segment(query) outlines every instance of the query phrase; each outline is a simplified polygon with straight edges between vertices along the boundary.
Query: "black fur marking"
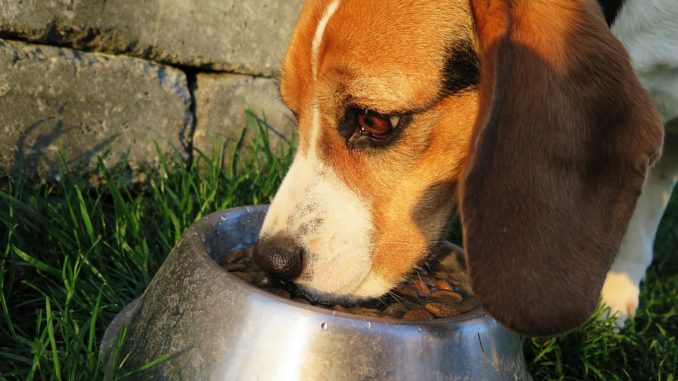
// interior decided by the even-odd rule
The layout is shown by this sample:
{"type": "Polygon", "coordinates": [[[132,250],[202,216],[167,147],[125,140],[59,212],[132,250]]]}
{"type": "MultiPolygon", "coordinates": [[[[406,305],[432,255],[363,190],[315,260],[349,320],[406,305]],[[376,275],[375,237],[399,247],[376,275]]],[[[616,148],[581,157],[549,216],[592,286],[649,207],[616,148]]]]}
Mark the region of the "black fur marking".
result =
{"type": "Polygon", "coordinates": [[[479,61],[478,56],[468,40],[462,40],[451,46],[448,53],[443,75],[443,91],[445,96],[453,95],[467,89],[476,88],[480,81],[479,66],[479,61]]]}
{"type": "Polygon", "coordinates": [[[624,0],[598,0],[598,2],[601,7],[605,17],[608,26],[611,26],[614,22],[619,12],[623,5],[624,0]]]}

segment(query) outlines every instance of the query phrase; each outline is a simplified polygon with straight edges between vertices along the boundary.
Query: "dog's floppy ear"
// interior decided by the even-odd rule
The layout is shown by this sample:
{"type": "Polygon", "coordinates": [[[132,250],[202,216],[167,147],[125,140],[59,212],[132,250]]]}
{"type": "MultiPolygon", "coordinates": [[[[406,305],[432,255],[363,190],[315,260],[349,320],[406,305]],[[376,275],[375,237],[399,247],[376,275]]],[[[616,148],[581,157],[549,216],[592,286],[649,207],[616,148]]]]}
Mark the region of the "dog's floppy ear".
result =
{"type": "Polygon", "coordinates": [[[650,167],[660,153],[663,133],[653,102],[635,77],[624,49],[610,32],[595,1],[582,0],[471,0],[480,50],[481,73],[480,107],[469,157],[459,189],[460,211],[463,223],[465,247],[474,291],[484,308],[500,322],[519,332],[530,335],[549,335],[569,330],[584,322],[596,307],[604,278],[618,248],[650,167]]]}

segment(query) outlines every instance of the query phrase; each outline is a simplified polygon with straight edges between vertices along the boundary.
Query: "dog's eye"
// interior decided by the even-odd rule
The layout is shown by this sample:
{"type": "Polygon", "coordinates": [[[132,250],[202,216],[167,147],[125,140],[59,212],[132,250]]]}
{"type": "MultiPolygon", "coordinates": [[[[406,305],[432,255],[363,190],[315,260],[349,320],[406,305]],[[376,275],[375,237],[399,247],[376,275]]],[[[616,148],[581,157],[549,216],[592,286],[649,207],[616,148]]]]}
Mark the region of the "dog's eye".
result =
{"type": "Polygon", "coordinates": [[[383,114],[377,111],[368,109],[358,106],[347,107],[344,117],[338,127],[338,134],[344,138],[349,149],[372,149],[383,148],[395,143],[402,134],[405,128],[409,125],[413,118],[413,114],[405,113],[383,114]]]}
{"type": "Polygon", "coordinates": [[[357,130],[360,134],[369,136],[377,139],[384,138],[391,134],[396,126],[399,124],[400,118],[399,116],[386,116],[370,110],[366,110],[362,112],[359,112],[357,116],[357,130]]]}

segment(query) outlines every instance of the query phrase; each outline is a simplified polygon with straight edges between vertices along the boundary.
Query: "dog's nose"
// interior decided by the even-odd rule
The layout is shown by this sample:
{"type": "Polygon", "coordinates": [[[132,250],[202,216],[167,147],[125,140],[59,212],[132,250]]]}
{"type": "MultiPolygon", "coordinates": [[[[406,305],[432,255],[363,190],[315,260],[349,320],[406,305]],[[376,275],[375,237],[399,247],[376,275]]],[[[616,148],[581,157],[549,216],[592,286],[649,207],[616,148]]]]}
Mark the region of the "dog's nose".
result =
{"type": "Polygon", "coordinates": [[[256,244],[253,256],[254,262],[265,272],[291,280],[296,278],[302,273],[302,262],[304,251],[301,245],[291,238],[286,236],[274,236],[274,237],[261,240],[256,244]]]}

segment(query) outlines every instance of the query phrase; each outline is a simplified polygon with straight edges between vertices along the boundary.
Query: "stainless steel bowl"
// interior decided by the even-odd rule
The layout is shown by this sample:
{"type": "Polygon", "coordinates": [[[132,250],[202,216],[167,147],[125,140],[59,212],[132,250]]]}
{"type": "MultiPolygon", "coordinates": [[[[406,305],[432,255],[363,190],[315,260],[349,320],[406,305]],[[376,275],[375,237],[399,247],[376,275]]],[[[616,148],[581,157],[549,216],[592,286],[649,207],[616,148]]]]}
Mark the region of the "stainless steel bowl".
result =
{"type": "Polygon", "coordinates": [[[119,356],[129,355],[118,375],[134,370],[164,355],[170,355],[165,362],[135,375],[143,379],[192,380],[521,380],[528,379],[519,336],[505,329],[480,309],[452,318],[421,322],[410,322],[381,318],[368,318],[301,304],[269,294],[225,272],[216,262],[231,251],[254,245],[267,210],[266,206],[236,208],[210,215],[192,225],[162,266],[142,296],[124,309],[109,326],[101,347],[102,354],[117,340],[122,324],[127,328],[119,356]]]}

